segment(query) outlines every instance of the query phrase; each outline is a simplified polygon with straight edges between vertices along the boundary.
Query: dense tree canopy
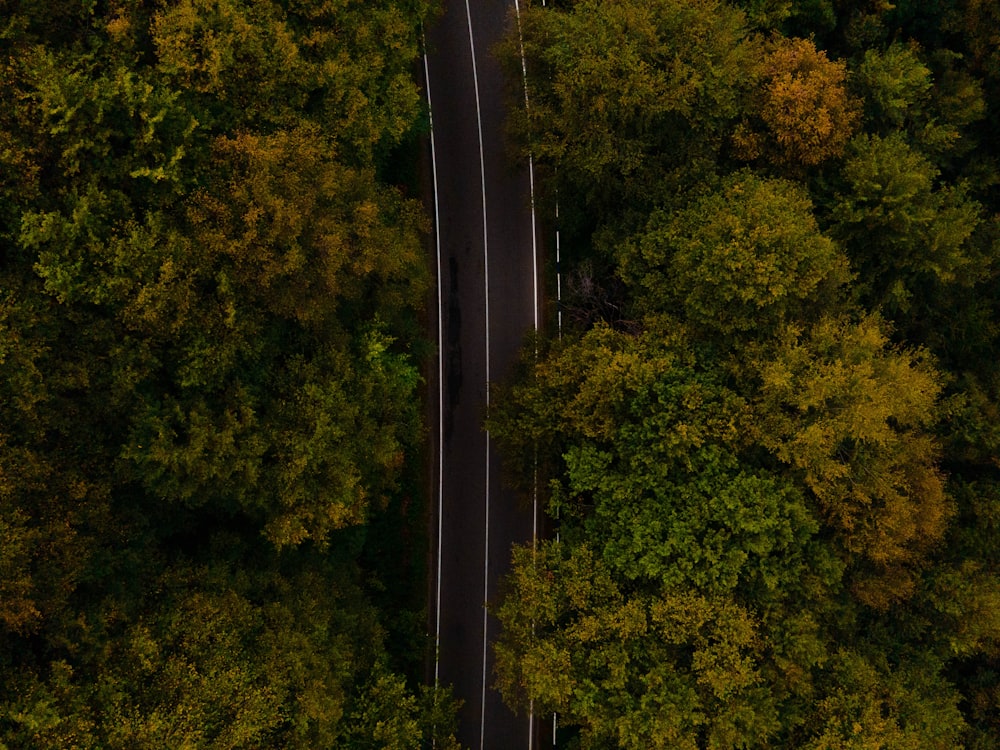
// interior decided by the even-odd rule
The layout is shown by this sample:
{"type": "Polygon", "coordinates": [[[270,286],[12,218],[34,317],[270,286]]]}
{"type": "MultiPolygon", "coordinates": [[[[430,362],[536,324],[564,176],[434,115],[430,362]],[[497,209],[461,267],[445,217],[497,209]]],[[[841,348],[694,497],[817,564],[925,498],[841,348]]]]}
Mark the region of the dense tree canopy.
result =
{"type": "Polygon", "coordinates": [[[385,178],[394,153],[419,123],[421,96],[410,75],[428,3],[207,0],[96,3],[0,1],[0,674],[0,746],[5,748],[284,747],[416,748],[431,741],[451,747],[448,695],[420,691],[421,654],[406,652],[422,603],[420,566],[395,571],[385,586],[384,551],[401,524],[420,522],[405,514],[421,443],[417,322],[428,280],[421,246],[426,225],[421,208],[385,178]],[[376,523],[387,538],[365,532],[376,523]]]}
{"type": "Polygon", "coordinates": [[[1000,207],[996,114],[999,104],[990,3],[871,3],[742,1],[727,3],[588,3],[531,4],[522,16],[531,109],[511,134],[533,156],[551,198],[558,197],[568,309],[560,335],[532,341],[519,374],[498,392],[488,421],[514,478],[542,489],[556,539],[514,551],[508,594],[498,610],[506,631],[497,647],[499,684],[511,705],[559,712],[562,746],[586,748],[989,748],[1000,744],[996,544],[1000,393],[996,257],[1000,207]]]}
{"type": "MultiPolygon", "coordinates": [[[[530,89],[531,104],[523,117],[513,109],[516,133],[531,144],[532,152],[540,161],[558,166],[561,178],[576,186],[588,185],[587,208],[604,212],[648,205],[646,192],[670,174],[671,189],[682,183],[721,148],[725,126],[739,112],[738,103],[747,89],[747,67],[753,57],[736,11],[717,0],[671,0],[607,2],[585,0],[571,4],[571,12],[529,13],[523,18],[524,52],[533,74],[530,89]]],[[[511,47],[511,57],[521,49],[511,47]]]]}

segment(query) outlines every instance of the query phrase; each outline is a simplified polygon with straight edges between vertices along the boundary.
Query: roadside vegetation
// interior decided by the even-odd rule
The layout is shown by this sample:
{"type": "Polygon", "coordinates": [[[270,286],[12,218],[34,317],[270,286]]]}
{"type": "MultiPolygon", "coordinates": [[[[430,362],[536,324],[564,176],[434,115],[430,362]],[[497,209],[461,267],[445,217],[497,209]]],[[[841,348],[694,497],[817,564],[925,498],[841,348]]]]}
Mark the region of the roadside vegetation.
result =
{"type": "MultiPolygon", "coordinates": [[[[558,0],[528,5],[520,18],[531,106],[512,122],[513,141],[535,158],[550,208],[558,197],[567,295],[562,336],[551,333],[528,348],[520,375],[496,396],[489,421],[513,477],[529,487],[536,471],[556,538],[518,549],[499,615],[506,629],[497,648],[499,683],[509,704],[559,716],[565,748],[987,750],[1000,746],[1000,145],[1000,6],[990,0],[867,2],[752,0],[558,0]]],[[[520,39],[512,38],[504,49],[513,81],[520,81],[520,39]]]]}
{"type": "Polygon", "coordinates": [[[403,172],[394,161],[422,118],[420,93],[412,78],[420,25],[430,9],[424,0],[75,0],[4,0],[0,2],[0,748],[399,748],[450,747],[454,713],[449,697],[422,689],[423,544],[401,556],[407,534],[424,539],[419,471],[424,439],[419,401],[420,316],[428,287],[422,207],[390,181],[403,172]]]}

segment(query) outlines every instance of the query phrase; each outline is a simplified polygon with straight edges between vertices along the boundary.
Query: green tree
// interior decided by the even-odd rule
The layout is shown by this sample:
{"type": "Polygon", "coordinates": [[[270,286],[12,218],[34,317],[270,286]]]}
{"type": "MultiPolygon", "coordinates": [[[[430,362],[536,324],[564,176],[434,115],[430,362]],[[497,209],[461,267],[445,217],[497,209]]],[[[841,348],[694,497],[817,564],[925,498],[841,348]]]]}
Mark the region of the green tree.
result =
{"type": "Polygon", "coordinates": [[[417,384],[416,371],[384,331],[384,324],[401,325],[407,307],[421,298],[426,276],[420,252],[420,219],[414,207],[376,184],[372,174],[341,167],[324,153],[325,140],[312,128],[262,138],[246,136],[217,143],[219,183],[191,196],[184,224],[160,213],[120,223],[121,200],[95,187],[70,199],[71,209],[24,216],[21,242],[39,253],[34,269],[46,282],[47,291],[65,303],[101,305],[117,318],[125,339],[110,345],[120,369],[108,374],[133,426],[121,456],[138,471],[132,475],[160,497],[199,505],[210,503],[247,510],[270,526],[274,540],[284,544],[325,536],[330,529],[364,520],[367,502],[392,486],[404,444],[415,435],[417,417],[407,403],[417,384]],[[369,435],[367,446],[345,440],[347,436],[369,435]]]}
{"type": "Polygon", "coordinates": [[[727,176],[717,190],[695,198],[684,208],[671,214],[654,212],[643,236],[624,245],[618,256],[622,276],[639,295],[640,306],[652,312],[682,311],[687,320],[704,330],[743,337],[771,334],[782,322],[810,318],[837,305],[838,288],[849,279],[846,259],[834,242],[819,231],[808,195],[797,185],[785,180],[760,178],[749,172],[738,172],[727,176]]]}
{"type": "Polygon", "coordinates": [[[404,3],[388,0],[328,3],[227,0],[184,0],[157,11],[149,29],[157,58],[157,69],[175,88],[187,91],[193,108],[205,122],[224,131],[242,125],[267,132],[275,128],[288,128],[306,119],[319,125],[335,139],[345,159],[356,167],[370,163],[378,150],[398,142],[409,131],[419,111],[421,97],[412,80],[410,67],[419,55],[418,22],[428,15],[431,4],[422,0],[404,3]]]}
{"type": "Polygon", "coordinates": [[[994,81],[1000,79],[1000,34],[997,21],[1000,21],[1000,6],[993,0],[971,0],[963,5],[962,27],[965,34],[965,39],[977,68],[994,81]]]}
{"type": "MultiPolygon", "coordinates": [[[[549,475],[549,513],[558,518],[561,540],[515,550],[508,592],[499,610],[505,633],[497,647],[499,683],[509,703],[559,713],[565,723],[579,727],[581,747],[805,747],[956,746],[969,729],[957,708],[961,695],[946,674],[948,654],[932,646],[923,662],[919,654],[944,612],[988,608],[992,594],[950,598],[948,570],[924,578],[931,554],[942,545],[951,508],[937,464],[937,449],[931,433],[940,386],[936,374],[919,354],[891,348],[880,321],[868,318],[858,323],[824,318],[804,335],[791,330],[774,342],[759,344],[751,364],[728,371],[711,365],[712,348],[700,349],[679,330],[649,330],[636,338],[601,326],[545,352],[526,380],[499,395],[489,426],[509,454],[549,475]],[[926,605],[929,579],[940,598],[926,605]]],[[[981,644],[991,618],[967,642],[981,644]]]]}
{"type": "Polygon", "coordinates": [[[843,243],[859,276],[859,292],[865,304],[872,307],[883,304],[891,314],[918,316],[929,306],[937,289],[946,284],[968,285],[977,279],[981,268],[969,240],[981,218],[981,206],[969,197],[967,185],[939,184],[939,171],[898,133],[885,137],[862,135],[852,143],[843,170],[844,187],[833,200],[830,233],[843,243]]]}
{"type": "Polygon", "coordinates": [[[580,726],[583,747],[736,747],[762,745],[779,733],[785,704],[804,700],[810,690],[812,669],[827,649],[815,615],[801,612],[839,591],[841,564],[816,538],[820,527],[801,490],[790,481],[739,459],[747,446],[742,438],[750,413],[744,401],[726,386],[724,374],[704,367],[683,334],[651,330],[637,338],[599,326],[578,340],[557,348],[535,366],[530,380],[500,396],[490,429],[513,456],[525,456],[537,446],[540,468],[553,473],[549,511],[559,517],[562,543],[516,550],[509,592],[499,612],[506,633],[497,648],[500,684],[510,702],[559,712],[564,721],[580,726]]]}
{"type": "MultiPolygon", "coordinates": [[[[519,142],[556,174],[565,262],[581,256],[574,280],[600,284],[600,291],[575,301],[583,329],[533,342],[516,378],[495,394],[488,423],[516,483],[538,486],[560,540],[517,549],[499,616],[505,629],[497,648],[498,682],[511,705],[558,712],[578,747],[795,748],[988,748],[997,744],[997,585],[994,543],[997,450],[995,153],[987,135],[997,87],[990,63],[990,3],[738,2],[746,15],[721,13],[714,27],[700,23],[705,4],[688,5],[687,23],[659,36],[681,14],[669,1],[644,7],[579,1],[532,8],[522,17],[531,107],[513,127],[519,142]],[[744,22],[772,36],[749,36],[744,22]]],[[[520,82],[517,38],[506,49],[520,82]]]]}
{"type": "MultiPolygon", "coordinates": [[[[702,373],[688,345],[690,340],[680,328],[666,332],[657,330],[637,338],[599,324],[577,341],[568,339],[530,365],[524,380],[499,393],[498,407],[489,414],[490,431],[503,445],[513,467],[529,470],[536,452],[553,476],[562,474],[567,447],[586,441],[611,449],[624,423],[645,417],[651,404],[678,416],[679,426],[660,448],[682,463],[688,453],[709,439],[735,445],[738,439],[738,418],[747,408],[738,396],[720,385],[713,375],[702,373]],[[660,405],[654,389],[663,388],[670,397],[668,402],[660,405]],[[708,399],[713,408],[700,411],[700,405],[708,399]],[[691,424],[683,415],[691,415],[691,424]]],[[[633,441],[644,440],[643,432],[636,432],[633,441]]],[[[665,425],[672,425],[671,417],[664,416],[665,425]]]]}
{"type": "Polygon", "coordinates": [[[966,726],[958,709],[959,696],[932,666],[916,663],[895,670],[879,657],[869,659],[845,649],[834,655],[829,670],[829,686],[811,718],[812,737],[800,746],[812,750],[875,750],[879,748],[921,749],[932,748],[939,750],[959,747],[966,726]]]}
{"type": "Polygon", "coordinates": [[[997,666],[1000,656],[1000,579],[997,572],[1000,568],[1000,490],[992,477],[982,476],[976,481],[953,480],[949,486],[957,505],[956,521],[949,530],[945,547],[926,579],[920,597],[920,607],[915,618],[922,628],[927,643],[941,658],[953,660],[952,677],[966,704],[969,727],[965,746],[973,750],[981,750],[994,742],[999,728],[996,709],[1000,695],[997,666]]]}
{"type": "Polygon", "coordinates": [[[761,684],[757,662],[766,648],[766,639],[752,614],[731,599],[702,596],[691,590],[664,589],[652,594],[628,593],[585,544],[569,548],[556,543],[544,543],[538,551],[520,547],[515,552],[510,594],[499,613],[505,629],[497,650],[500,685],[508,701],[524,706],[532,699],[538,712],[558,711],[563,721],[581,728],[580,745],[584,748],[733,748],[763,745],[777,729],[774,699],[761,684]]]}
{"type": "Polygon", "coordinates": [[[855,74],[855,85],[863,92],[867,121],[889,129],[899,129],[912,117],[914,110],[918,109],[929,99],[933,83],[931,70],[923,63],[915,46],[895,43],[883,51],[875,49],[867,50],[855,74]]]}
{"type": "Polygon", "coordinates": [[[580,727],[580,747],[726,748],[959,748],[968,728],[958,708],[960,695],[942,674],[941,664],[932,657],[911,656],[904,665],[893,666],[861,632],[853,633],[858,649],[832,648],[822,627],[803,618],[802,603],[770,621],[730,598],[704,596],[690,590],[639,591],[616,580],[587,544],[569,545],[547,542],[535,550],[520,548],[515,551],[510,593],[499,613],[506,630],[497,649],[500,685],[509,701],[522,705],[533,699],[536,710],[557,710],[562,720],[580,727]],[[811,677],[797,695],[777,678],[779,664],[789,677],[803,671],[811,677]],[[791,630],[798,652],[782,653],[780,644],[791,630]],[[789,657],[799,661],[793,669],[789,657]]]}
{"type": "MultiPolygon", "coordinates": [[[[9,691],[0,691],[0,726],[14,746],[104,748],[171,746],[237,748],[249,745],[286,747],[419,748],[432,731],[425,705],[384,664],[383,631],[349,567],[314,554],[305,556],[298,565],[262,566],[259,562],[238,572],[217,561],[204,566],[180,561],[161,572],[140,608],[132,601],[114,596],[85,603],[72,631],[75,667],[60,661],[34,673],[21,668],[9,691]]],[[[216,553],[234,556],[233,542],[217,538],[211,542],[216,553]]],[[[453,747],[447,728],[441,726],[440,743],[453,747]]],[[[437,698],[447,704],[446,693],[437,698]]]]}
{"type": "MultiPolygon", "coordinates": [[[[717,0],[606,3],[586,0],[561,9],[530,5],[522,15],[523,49],[528,64],[530,107],[514,118],[513,129],[518,140],[540,163],[557,167],[560,181],[579,192],[586,205],[603,216],[644,205],[710,167],[717,155],[729,122],[738,114],[748,82],[746,72],[752,47],[746,42],[743,14],[717,0]]],[[[506,57],[520,71],[520,47],[511,42],[506,57]]]]}
{"type": "Polygon", "coordinates": [[[599,539],[606,566],[620,578],[636,581],[655,581],[668,586],[691,586],[709,594],[724,594],[738,587],[765,596],[799,581],[802,547],[818,528],[797,489],[767,472],[740,465],[737,455],[742,447],[741,422],[750,416],[745,402],[724,385],[718,373],[703,370],[681,347],[681,338],[667,343],[655,332],[636,339],[598,327],[536,368],[534,383],[512,395],[518,405],[502,407],[491,421],[492,433],[506,445],[535,454],[525,421],[550,429],[551,438],[538,440],[540,451],[560,451],[553,499],[570,518],[579,518],[588,538],[599,539]],[[560,422],[544,425],[549,407],[562,416],[560,422]],[[546,413],[533,412],[533,406],[545,404],[546,413]]]}
{"type": "Polygon", "coordinates": [[[865,119],[873,131],[883,136],[899,131],[905,132],[913,144],[939,164],[949,164],[956,156],[966,154],[977,145],[968,127],[984,117],[986,107],[981,84],[958,64],[961,56],[946,49],[937,50],[925,60],[926,56],[916,44],[894,43],[884,50],[870,49],[866,51],[853,79],[854,86],[865,101],[865,119]]]}

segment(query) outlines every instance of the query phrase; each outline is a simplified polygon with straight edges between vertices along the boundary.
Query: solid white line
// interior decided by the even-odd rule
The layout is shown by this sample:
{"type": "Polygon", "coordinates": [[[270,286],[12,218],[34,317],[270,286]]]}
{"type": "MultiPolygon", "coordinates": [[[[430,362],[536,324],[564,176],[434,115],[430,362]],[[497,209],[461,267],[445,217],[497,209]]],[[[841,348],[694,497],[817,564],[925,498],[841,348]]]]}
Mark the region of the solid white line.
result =
{"type": "MultiPolygon", "coordinates": [[[[485,284],[485,343],[486,347],[485,368],[486,383],[485,402],[488,413],[490,402],[490,321],[489,284],[488,232],[485,164],[481,108],[475,46],[469,0],[465,0],[475,94],[480,160],[483,220],[484,282],[485,284]]],[[[488,627],[489,571],[490,516],[490,434],[486,431],[486,464],[484,557],[482,664],[480,750],[485,747],[485,728],[487,673],[488,627]]]]}
{"type": "Polygon", "coordinates": [[[425,53],[423,59],[430,130],[430,139],[434,201],[434,225],[436,249],[437,277],[437,296],[438,316],[437,327],[438,349],[438,404],[439,408],[438,423],[438,492],[437,513],[438,517],[437,534],[435,641],[434,686],[439,687],[440,655],[442,555],[444,463],[444,394],[443,321],[442,262],[436,154],[428,58],[425,53]]]}
{"type": "Polygon", "coordinates": [[[534,703],[533,699],[530,699],[529,704],[529,727],[528,746],[528,750],[533,750],[534,728],[534,703]]]}

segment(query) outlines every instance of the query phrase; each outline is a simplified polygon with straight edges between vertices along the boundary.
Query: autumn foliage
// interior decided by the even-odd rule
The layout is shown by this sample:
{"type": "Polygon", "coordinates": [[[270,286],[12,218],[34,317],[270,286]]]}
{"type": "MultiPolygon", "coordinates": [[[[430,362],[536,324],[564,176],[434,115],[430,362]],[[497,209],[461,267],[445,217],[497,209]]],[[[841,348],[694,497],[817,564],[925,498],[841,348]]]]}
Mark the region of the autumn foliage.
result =
{"type": "Polygon", "coordinates": [[[759,89],[750,108],[756,117],[737,127],[734,137],[737,154],[748,160],[763,158],[783,167],[812,166],[841,155],[859,120],[859,104],[849,94],[846,83],[847,69],[844,61],[832,61],[808,39],[779,38],[766,45],[759,67],[759,89]]]}
{"type": "Polygon", "coordinates": [[[714,7],[662,2],[634,10],[629,3],[531,5],[524,24],[530,90],[540,108],[512,128],[559,203],[562,264],[600,290],[585,315],[563,315],[563,330],[532,342],[519,375],[498,391],[487,423],[514,477],[545,501],[555,537],[514,551],[509,589],[497,612],[506,630],[497,646],[498,682],[510,704],[558,713],[564,746],[584,748],[809,748],[988,749],[1000,743],[998,573],[1000,358],[997,295],[998,220],[995,69],[987,42],[992,4],[733,2],[714,7]],[[586,84],[600,96],[570,96],[578,70],[637,51],[646,38],[641,64],[613,69],[586,84]],[[683,80],[695,95],[647,103],[629,96],[638,81],[683,80]],[[591,142],[608,154],[650,153],[644,168],[604,160],[601,172],[588,172],[591,142]],[[583,42],[568,33],[612,11],[615,19],[583,42]],[[600,140],[585,140],[593,123],[602,123],[600,140]],[[654,28],[675,28],[670,39],[647,34],[654,28]],[[678,104],[676,117],[662,118],[663,106],[678,104]]]}
{"type": "Polygon", "coordinates": [[[452,747],[453,706],[445,691],[421,688],[422,658],[405,645],[421,638],[422,570],[399,561],[398,538],[420,538],[419,502],[412,502],[421,436],[418,318],[429,280],[422,245],[427,224],[420,205],[385,176],[419,126],[421,94],[411,75],[427,5],[420,2],[246,2],[239,0],[77,3],[55,2],[0,3],[0,528],[0,748],[383,748],[452,747]]]}

